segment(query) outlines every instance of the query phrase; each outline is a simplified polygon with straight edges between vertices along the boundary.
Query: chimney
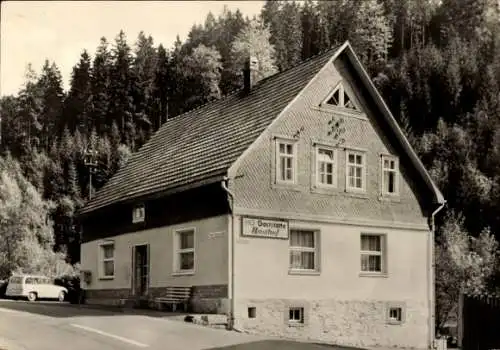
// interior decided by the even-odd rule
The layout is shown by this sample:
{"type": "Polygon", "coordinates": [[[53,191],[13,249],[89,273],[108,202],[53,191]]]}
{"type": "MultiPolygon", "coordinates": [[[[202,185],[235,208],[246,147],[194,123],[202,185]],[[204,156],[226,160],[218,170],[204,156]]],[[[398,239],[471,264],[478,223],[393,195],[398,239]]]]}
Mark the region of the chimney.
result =
{"type": "Polygon", "coordinates": [[[247,56],[244,63],[243,75],[244,81],[244,91],[248,93],[250,92],[252,88],[255,83],[256,74],[255,74],[258,63],[256,57],[251,56],[247,56]]]}

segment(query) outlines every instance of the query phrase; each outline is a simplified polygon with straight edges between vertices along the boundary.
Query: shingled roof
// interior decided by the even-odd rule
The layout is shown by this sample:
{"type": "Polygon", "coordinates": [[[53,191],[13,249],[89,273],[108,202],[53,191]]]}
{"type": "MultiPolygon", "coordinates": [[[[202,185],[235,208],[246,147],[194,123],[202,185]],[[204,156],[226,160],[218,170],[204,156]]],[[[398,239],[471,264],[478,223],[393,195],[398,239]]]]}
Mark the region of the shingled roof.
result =
{"type": "Polygon", "coordinates": [[[80,211],[81,216],[108,206],[142,199],[182,190],[187,187],[219,181],[226,175],[229,168],[326,64],[329,60],[343,52],[346,53],[365,86],[384,116],[396,138],[408,155],[417,172],[434,195],[435,203],[444,204],[445,199],[433,181],[394,118],[352,49],[350,43],[346,42],[309,59],[294,67],[260,81],[248,92],[239,90],[219,100],[212,102],[168,120],[139,151],[133,154],[126,165],[115,174],[80,211]]]}
{"type": "Polygon", "coordinates": [[[114,204],[146,197],[150,195],[190,184],[219,178],[225,175],[227,170],[231,165],[308,83],[328,61],[339,48],[335,47],[309,59],[294,67],[269,77],[255,84],[249,93],[239,90],[219,100],[212,102],[168,120],[161,127],[141,149],[132,155],[127,164],[112,177],[81,210],[79,214],[85,214],[114,204]]]}

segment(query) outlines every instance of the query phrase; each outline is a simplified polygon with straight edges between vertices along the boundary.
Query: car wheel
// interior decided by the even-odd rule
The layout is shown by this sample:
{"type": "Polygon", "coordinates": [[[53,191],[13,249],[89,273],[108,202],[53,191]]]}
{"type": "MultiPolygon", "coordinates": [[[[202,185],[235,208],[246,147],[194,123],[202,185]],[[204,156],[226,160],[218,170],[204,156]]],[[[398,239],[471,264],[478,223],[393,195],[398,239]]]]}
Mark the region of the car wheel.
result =
{"type": "Polygon", "coordinates": [[[61,302],[65,301],[66,295],[67,294],[63,291],[61,291],[60,293],[59,291],[58,297],[58,301],[61,302]]]}
{"type": "Polygon", "coordinates": [[[34,292],[30,292],[28,295],[28,300],[31,302],[33,302],[37,300],[37,294],[34,292]]]}

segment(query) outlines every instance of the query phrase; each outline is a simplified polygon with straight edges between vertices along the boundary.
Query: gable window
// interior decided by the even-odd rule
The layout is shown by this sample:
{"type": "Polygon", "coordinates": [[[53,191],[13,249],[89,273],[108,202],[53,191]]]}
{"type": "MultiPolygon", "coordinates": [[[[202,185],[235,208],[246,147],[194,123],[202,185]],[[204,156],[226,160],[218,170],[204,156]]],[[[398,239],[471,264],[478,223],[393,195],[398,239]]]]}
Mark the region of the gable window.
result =
{"type": "Polygon", "coordinates": [[[361,234],[361,271],[368,273],[380,273],[384,272],[385,266],[385,262],[384,241],[385,235],[369,234],[361,234]]]}
{"type": "Polygon", "coordinates": [[[289,271],[318,271],[318,248],[319,246],[317,237],[318,235],[316,231],[310,230],[306,230],[290,229],[289,264],[289,271]]]}
{"type": "Polygon", "coordinates": [[[276,155],[276,175],[277,183],[294,183],[296,175],[296,145],[294,141],[277,140],[276,155]]]}
{"type": "Polygon", "coordinates": [[[343,84],[341,82],[334,90],[330,96],[326,100],[326,104],[333,106],[341,107],[357,111],[358,109],[354,103],[352,98],[350,97],[348,92],[344,88],[343,84]]]}
{"type": "Polygon", "coordinates": [[[387,195],[393,195],[398,193],[399,180],[398,171],[398,160],[396,157],[388,156],[381,156],[382,168],[382,194],[387,195]]]}
{"type": "Polygon", "coordinates": [[[99,245],[99,249],[100,263],[100,278],[114,278],[114,259],[115,247],[114,242],[106,242],[99,245]]]}
{"type": "Polygon", "coordinates": [[[175,267],[176,265],[176,272],[184,273],[188,272],[194,272],[195,252],[194,237],[195,229],[190,229],[188,230],[180,230],[175,232],[175,244],[176,250],[175,254],[176,260],[175,267]]]}
{"type": "Polygon", "coordinates": [[[348,151],[347,154],[346,165],[347,163],[346,174],[346,185],[347,189],[352,190],[365,190],[365,172],[366,174],[365,165],[365,154],[361,152],[352,151],[348,151]]]}
{"type": "Polygon", "coordinates": [[[316,147],[316,163],[317,185],[327,187],[336,187],[336,170],[337,156],[336,151],[330,148],[322,147],[316,147]]]}

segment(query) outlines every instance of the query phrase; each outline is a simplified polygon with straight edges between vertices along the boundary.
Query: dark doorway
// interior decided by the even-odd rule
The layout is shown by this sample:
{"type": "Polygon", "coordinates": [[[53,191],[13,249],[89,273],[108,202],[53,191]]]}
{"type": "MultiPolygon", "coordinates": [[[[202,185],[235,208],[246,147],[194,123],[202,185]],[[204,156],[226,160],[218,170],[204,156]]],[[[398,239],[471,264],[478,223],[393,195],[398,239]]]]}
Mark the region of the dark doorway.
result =
{"type": "Polygon", "coordinates": [[[136,297],[139,297],[147,295],[149,283],[149,247],[148,243],[143,245],[137,245],[133,247],[133,272],[134,270],[133,279],[133,292],[136,297]]]}

